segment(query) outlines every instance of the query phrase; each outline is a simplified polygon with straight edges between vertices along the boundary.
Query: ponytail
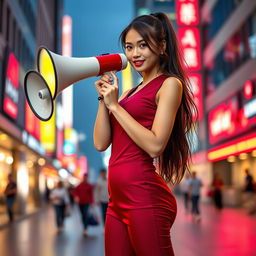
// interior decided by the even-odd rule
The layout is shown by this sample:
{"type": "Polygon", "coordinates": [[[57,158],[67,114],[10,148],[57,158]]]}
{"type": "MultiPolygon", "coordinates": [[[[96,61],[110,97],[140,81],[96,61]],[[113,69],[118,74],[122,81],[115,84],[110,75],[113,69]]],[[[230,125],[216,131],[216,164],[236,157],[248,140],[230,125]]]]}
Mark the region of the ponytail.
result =
{"type": "Polygon", "coordinates": [[[160,56],[160,69],[164,72],[180,80],[183,86],[183,93],[180,106],[177,112],[172,132],[166,147],[162,155],[157,158],[157,162],[159,167],[159,172],[165,181],[174,184],[179,183],[183,177],[185,173],[189,168],[189,160],[191,155],[189,138],[188,134],[192,127],[193,126],[192,113],[197,113],[196,107],[193,101],[192,93],[189,81],[183,69],[182,61],[183,61],[178,44],[175,32],[171,24],[167,15],[161,12],[140,16],[134,19],[123,31],[120,36],[120,39],[124,47],[125,44],[125,39],[127,32],[131,29],[135,29],[148,44],[152,51],[160,56]],[[166,42],[166,49],[163,55],[159,54],[159,47],[164,39],[166,42]]]}

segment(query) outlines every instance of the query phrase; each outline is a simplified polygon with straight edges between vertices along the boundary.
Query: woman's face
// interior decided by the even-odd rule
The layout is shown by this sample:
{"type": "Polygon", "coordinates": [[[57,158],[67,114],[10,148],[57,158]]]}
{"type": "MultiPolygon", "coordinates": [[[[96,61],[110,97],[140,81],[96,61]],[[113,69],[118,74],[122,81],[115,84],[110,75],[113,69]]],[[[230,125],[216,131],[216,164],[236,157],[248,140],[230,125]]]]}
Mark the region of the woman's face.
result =
{"type": "Polygon", "coordinates": [[[148,45],[142,37],[136,30],[132,29],[127,32],[125,40],[125,49],[127,58],[136,71],[142,73],[150,73],[156,71],[156,73],[158,72],[159,68],[160,57],[150,49],[148,45]]]}

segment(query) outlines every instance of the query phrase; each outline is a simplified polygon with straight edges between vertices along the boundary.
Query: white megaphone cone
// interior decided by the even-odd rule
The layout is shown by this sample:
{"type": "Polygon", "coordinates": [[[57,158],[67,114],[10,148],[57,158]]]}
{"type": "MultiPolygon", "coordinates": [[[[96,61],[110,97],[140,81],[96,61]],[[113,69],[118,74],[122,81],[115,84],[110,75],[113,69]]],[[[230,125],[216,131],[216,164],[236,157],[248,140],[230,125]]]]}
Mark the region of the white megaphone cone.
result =
{"type": "Polygon", "coordinates": [[[60,92],[70,85],[83,79],[95,76],[101,75],[106,72],[113,71],[119,71],[126,68],[127,64],[127,57],[123,54],[109,54],[95,57],[79,58],[74,58],[62,56],[49,51],[49,50],[44,47],[40,47],[38,53],[37,64],[39,72],[34,71],[30,71],[25,75],[24,85],[25,93],[30,107],[36,116],[45,122],[51,118],[53,111],[53,101],[60,92]]]}

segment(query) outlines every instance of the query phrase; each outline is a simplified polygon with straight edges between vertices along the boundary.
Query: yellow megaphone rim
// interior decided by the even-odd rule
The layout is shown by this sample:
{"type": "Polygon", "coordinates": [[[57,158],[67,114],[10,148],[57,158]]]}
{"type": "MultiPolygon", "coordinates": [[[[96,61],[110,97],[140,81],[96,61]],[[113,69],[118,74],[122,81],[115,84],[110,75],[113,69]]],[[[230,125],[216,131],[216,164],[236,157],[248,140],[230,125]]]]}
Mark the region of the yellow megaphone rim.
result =
{"type": "Polygon", "coordinates": [[[38,51],[37,64],[38,70],[45,80],[49,88],[53,99],[55,99],[57,91],[57,74],[53,59],[49,50],[45,47],[40,47],[38,51]]]}

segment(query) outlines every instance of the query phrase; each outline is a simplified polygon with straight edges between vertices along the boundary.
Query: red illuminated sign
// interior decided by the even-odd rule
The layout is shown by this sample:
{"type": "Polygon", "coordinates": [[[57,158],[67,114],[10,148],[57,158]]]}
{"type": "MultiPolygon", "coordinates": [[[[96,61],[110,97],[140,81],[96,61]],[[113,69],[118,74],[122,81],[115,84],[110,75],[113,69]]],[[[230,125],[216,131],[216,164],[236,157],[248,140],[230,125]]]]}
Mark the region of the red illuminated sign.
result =
{"type": "Polygon", "coordinates": [[[7,71],[5,83],[5,91],[3,104],[3,108],[6,113],[14,119],[16,119],[18,115],[18,102],[19,94],[18,90],[19,84],[19,64],[14,54],[12,53],[8,56],[7,71]]]}
{"type": "Polygon", "coordinates": [[[177,24],[180,26],[195,26],[199,25],[199,15],[198,4],[198,0],[176,0],[177,19],[177,24]]]}
{"type": "Polygon", "coordinates": [[[238,113],[238,103],[236,99],[236,98],[226,103],[221,104],[209,113],[208,119],[209,129],[209,140],[211,144],[213,144],[221,140],[222,139],[232,135],[235,133],[237,119],[238,113]]]}
{"type": "Polygon", "coordinates": [[[192,89],[194,102],[195,103],[197,107],[198,113],[197,120],[195,115],[194,114],[193,119],[194,121],[198,121],[202,119],[203,112],[202,95],[202,79],[201,74],[198,73],[192,74],[193,73],[189,74],[188,75],[192,89]]]}
{"type": "Polygon", "coordinates": [[[25,105],[25,130],[32,135],[37,139],[40,140],[40,122],[38,118],[34,115],[27,102],[26,100],[25,105]]]}
{"type": "Polygon", "coordinates": [[[181,49],[181,53],[184,61],[184,70],[187,71],[190,82],[192,86],[192,90],[194,98],[194,101],[197,107],[198,113],[197,120],[195,114],[193,116],[194,121],[198,121],[202,119],[203,112],[202,95],[202,77],[200,72],[201,68],[200,38],[199,27],[198,29],[199,21],[199,15],[198,0],[176,0],[176,4],[177,22],[178,26],[177,35],[180,45],[181,49]]]}
{"type": "Polygon", "coordinates": [[[183,27],[178,29],[178,36],[182,50],[182,52],[184,59],[186,63],[184,68],[188,71],[199,71],[201,68],[200,46],[200,38],[199,29],[197,28],[187,27],[183,27]]]}
{"type": "Polygon", "coordinates": [[[246,99],[251,99],[251,98],[253,94],[253,87],[254,87],[252,82],[251,80],[247,80],[249,81],[245,82],[244,87],[244,95],[246,99]]]}
{"type": "Polygon", "coordinates": [[[256,133],[252,133],[237,139],[229,142],[217,147],[213,148],[208,151],[208,160],[211,161],[218,161],[224,159],[225,159],[230,156],[238,155],[242,153],[250,152],[256,149],[256,133]]]}
{"type": "Polygon", "coordinates": [[[233,137],[237,135],[242,134],[247,131],[254,128],[256,123],[256,98],[253,98],[249,101],[239,108],[238,99],[235,97],[225,103],[223,103],[218,106],[210,112],[208,117],[209,137],[209,142],[212,144],[216,144],[216,143],[224,140],[229,137],[233,137]]]}

